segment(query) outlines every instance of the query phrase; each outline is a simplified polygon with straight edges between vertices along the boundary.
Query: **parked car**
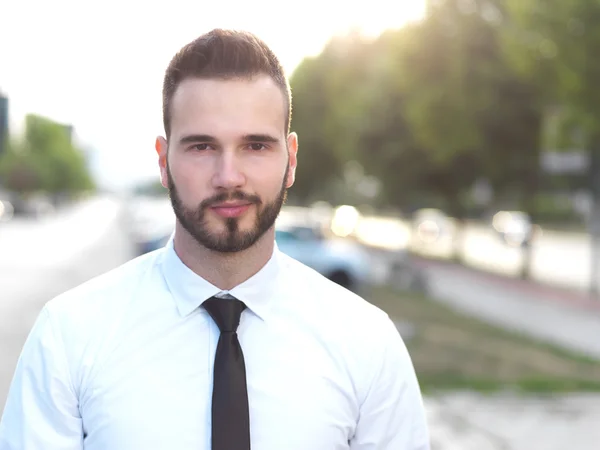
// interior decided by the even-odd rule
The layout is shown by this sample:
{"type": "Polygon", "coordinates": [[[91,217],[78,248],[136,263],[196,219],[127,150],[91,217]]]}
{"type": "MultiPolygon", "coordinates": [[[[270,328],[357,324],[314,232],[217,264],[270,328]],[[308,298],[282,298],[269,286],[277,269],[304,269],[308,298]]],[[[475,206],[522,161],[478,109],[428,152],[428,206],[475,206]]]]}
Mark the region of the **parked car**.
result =
{"type": "Polygon", "coordinates": [[[493,216],[492,225],[501,240],[507,245],[513,247],[522,247],[527,245],[531,242],[535,229],[528,214],[521,211],[499,211],[493,216]]]}
{"type": "Polygon", "coordinates": [[[433,244],[452,237],[454,231],[452,222],[448,216],[441,210],[433,208],[425,208],[417,211],[413,214],[412,223],[412,234],[417,237],[419,243],[433,244]]]}
{"type": "Polygon", "coordinates": [[[279,250],[348,289],[359,293],[371,282],[371,258],[368,252],[359,244],[351,240],[326,236],[319,228],[303,225],[298,226],[290,225],[279,225],[276,229],[276,240],[279,250]]]}

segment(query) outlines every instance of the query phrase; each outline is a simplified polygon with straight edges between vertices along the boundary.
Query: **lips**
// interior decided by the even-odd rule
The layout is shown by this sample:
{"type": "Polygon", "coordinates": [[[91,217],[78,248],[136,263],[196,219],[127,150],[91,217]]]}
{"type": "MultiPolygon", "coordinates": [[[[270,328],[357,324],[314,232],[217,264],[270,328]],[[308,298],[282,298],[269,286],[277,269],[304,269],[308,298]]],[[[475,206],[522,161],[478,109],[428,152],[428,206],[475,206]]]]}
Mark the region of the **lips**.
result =
{"type": "Polygon", "coordinates": [[[218,215],[222,217],[229,218],[238,217],[242,215],[250,208],[251,204],[249,203],[222,203],[211,207],[211,209],[218,215]]]}

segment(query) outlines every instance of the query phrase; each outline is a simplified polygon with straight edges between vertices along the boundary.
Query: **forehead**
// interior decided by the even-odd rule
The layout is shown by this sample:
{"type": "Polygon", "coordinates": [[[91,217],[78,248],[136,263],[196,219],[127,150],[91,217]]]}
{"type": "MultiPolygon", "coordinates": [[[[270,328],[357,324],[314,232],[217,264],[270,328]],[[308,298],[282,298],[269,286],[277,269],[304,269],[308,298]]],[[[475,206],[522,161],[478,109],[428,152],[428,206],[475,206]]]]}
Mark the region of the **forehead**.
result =
{"type": "Polygon", "coordinates": [[[285,133],[286,103],[283,92],[269,76],[261,75],[252,78],[230,79],[206,79],[190,78],[181,82],[174,94],[171,104],[171,132],[173,136],[196,133],[208,134],[221,137],[259,133],[267,133],[278,135],[285,133]]]}

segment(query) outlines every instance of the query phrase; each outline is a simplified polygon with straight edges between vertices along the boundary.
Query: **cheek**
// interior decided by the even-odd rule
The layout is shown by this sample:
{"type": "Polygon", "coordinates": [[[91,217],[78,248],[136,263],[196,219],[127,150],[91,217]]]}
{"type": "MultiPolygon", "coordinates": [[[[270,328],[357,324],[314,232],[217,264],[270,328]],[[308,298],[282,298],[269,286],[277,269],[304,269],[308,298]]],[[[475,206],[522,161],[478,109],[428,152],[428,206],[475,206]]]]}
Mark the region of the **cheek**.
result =
{"type": "Polygon", "coordinates": [[[174,184],[178,192],[179,196],[184,203],[193,204],[197,203],[203,199],[206,193],[205,180],[206,174],[202,173],[199,169],[191,164],[185,164],[185,162],[179,161],[171,163],[170,170],[173,184],[174,184]]]}
{"type": "Polygon", "coordinates": [[[267,168],[263,166],[261,170],[254,171],[252,177],[252,183],[258,191],[259,189],[263,195],[272,196],[276,193],[278,194],[284,181],[285,168],[282,170],[280,163],[279,165],[267,168]]]}

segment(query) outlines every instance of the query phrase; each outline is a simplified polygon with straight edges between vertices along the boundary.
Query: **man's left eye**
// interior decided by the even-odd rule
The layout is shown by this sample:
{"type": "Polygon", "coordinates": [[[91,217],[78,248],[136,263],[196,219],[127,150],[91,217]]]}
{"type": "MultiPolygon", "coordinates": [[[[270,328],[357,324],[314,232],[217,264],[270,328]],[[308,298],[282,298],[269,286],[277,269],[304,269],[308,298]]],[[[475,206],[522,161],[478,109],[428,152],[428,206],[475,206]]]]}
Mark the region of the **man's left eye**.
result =
{"type": "Polygon", "coordinates": [[[265,148],[264,144],[258,143],[253,143],[249,145],[252,150],[259,151],[265,149],[265,148]]]}

